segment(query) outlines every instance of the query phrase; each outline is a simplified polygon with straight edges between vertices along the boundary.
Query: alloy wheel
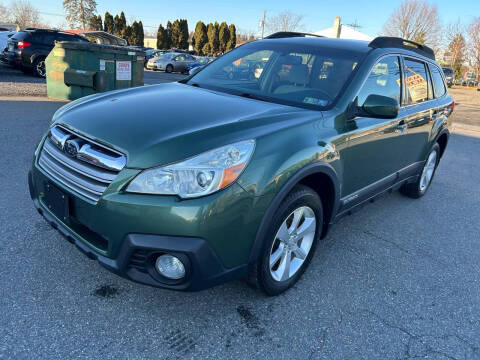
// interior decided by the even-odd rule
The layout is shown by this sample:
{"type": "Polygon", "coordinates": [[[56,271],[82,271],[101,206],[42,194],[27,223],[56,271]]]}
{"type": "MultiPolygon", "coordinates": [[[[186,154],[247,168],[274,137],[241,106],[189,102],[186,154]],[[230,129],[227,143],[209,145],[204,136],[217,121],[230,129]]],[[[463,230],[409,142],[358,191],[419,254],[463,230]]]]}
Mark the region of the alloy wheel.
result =
{"type": "Polygon", "coordinates": [[[40,60],[36,65],[36,71],[39,76],[44,77],[46,76],[45,61],[46,60],[40,60]]]}
{"type": "Polygon", "coordinates": [[[422,172],[419,185],[421,193],[425,191],[429,185],[432,179],[435,170],[437,158],[437,153],[436,151],[432,151],[429,156],[422,172]]]}
{"type": "Polygon", "coordinates": [[[295,275],[305,261],[310,251],[315,237],[316,227],[316,217],[314,212],[309,206],[303,206],[294,210],[282,223],[277,232],[270,251],[269,261],[270,273],[274,280],[279,281],[286,281],[295,275]]]}

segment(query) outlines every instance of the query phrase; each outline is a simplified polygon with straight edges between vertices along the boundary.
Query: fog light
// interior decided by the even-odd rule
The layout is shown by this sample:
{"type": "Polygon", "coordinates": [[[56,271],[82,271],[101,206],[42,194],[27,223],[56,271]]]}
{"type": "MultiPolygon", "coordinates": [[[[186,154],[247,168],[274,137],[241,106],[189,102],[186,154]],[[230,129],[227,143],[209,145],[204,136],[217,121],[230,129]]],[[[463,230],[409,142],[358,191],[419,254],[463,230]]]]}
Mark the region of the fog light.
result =
{"type": "Polygon", "coordinates": [[[176,280],[183,278],[185,275],[185,268],[182,262],[176,257],[168,254],[165,254],[158,257],[156,261],[155,266],[156,270],[163,276],[169,279],[176,280]]]}

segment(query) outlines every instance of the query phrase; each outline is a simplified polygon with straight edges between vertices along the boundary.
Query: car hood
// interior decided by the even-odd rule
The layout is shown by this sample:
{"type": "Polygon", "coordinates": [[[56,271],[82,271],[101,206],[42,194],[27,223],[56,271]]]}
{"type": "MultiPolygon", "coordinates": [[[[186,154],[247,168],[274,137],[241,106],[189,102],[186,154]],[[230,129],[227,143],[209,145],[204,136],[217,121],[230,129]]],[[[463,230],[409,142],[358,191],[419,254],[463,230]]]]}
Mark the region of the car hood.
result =
{"type": "Polygon", "coordinates": [[[164,84],[127,89],[89,96],[75,101],[61,108],[54,116],[54,122],[65,126],[89,138],[126,154],[128,168],[146,168],[176,162],[208,150],[241,140],[252,139],[277,129],[294,125],[298,122],[321,117],[320,112],[245,98],[179,83],[164,84]]]}

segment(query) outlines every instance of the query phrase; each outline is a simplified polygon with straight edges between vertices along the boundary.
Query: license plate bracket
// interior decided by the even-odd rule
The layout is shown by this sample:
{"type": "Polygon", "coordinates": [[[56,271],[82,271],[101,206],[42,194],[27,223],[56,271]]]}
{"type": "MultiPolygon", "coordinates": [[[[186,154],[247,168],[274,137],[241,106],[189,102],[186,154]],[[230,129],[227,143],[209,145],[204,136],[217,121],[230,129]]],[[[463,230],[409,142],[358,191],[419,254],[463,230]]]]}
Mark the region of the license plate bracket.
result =
{"type": "Polygon", "coordinates": [[[69,216],[69,197],[62,191],[57,187],[50,182],[46,182],[44,188],[44,202],[48,209],[50,211],[60,220],[63,222],[68,222],[69,216]]]}

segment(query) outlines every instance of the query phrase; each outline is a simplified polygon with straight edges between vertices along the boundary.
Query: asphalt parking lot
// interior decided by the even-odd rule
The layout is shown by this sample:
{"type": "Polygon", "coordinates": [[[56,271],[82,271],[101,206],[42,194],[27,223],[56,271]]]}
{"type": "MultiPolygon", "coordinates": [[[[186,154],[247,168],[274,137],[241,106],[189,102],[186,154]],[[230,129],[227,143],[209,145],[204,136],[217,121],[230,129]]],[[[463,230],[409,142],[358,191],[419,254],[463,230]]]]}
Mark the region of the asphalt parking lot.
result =
{"type": "MultiPolygon", "coordinates": [[[[53,359],[76,358],[135,359],[203,358],[268,359],[480,359],[480,261],[480,132],[472,131],[453,134],[429,192],[421,200],[412,200],[395,193],[365,207],[363,211],[341,220],[320,245],[308,270],[296,286],[281,296],[270,298],[238,281],[226,284],[199,293],[180,293],[138,285],[117,277],[86,257],[47,224],[34,209],[28,194],[26,177],[36,143],[47,128],[54,111],[63,104],[39,98],[0,97],[0,153],[0,178],[5,189],[0,198],[0,331],[0,358],[10,359],[37,358],[53,359]]],[[[455,120],[461,123],[461,101],[455,120]]],[[[151,72],[153,77],[169,75],[151,72]]],[[[0,88],[4,86],[0,73],[0,88]]]]}

